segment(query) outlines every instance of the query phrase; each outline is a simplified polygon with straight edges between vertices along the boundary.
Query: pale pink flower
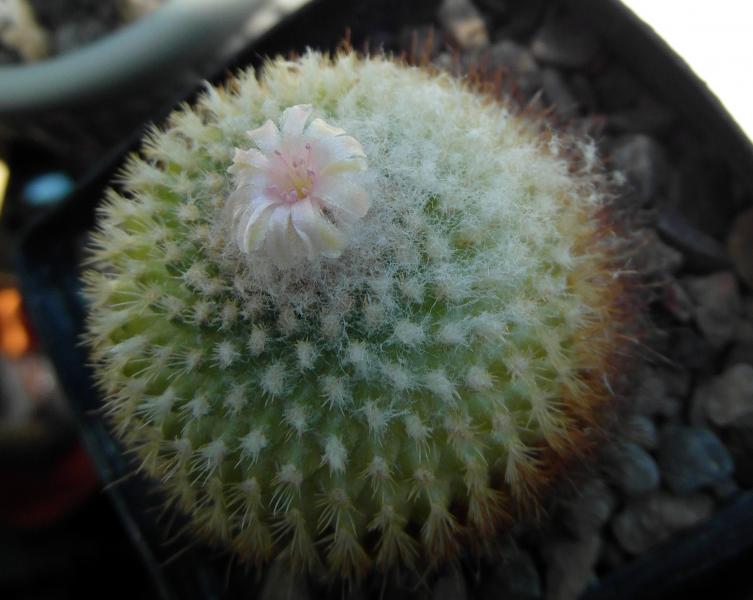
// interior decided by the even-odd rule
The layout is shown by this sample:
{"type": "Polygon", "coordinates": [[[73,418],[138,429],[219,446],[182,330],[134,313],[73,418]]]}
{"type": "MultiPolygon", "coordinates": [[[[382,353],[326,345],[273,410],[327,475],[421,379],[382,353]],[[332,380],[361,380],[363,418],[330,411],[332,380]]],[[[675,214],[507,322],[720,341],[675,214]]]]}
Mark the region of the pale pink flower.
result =
{"type": "Polygon", "coordinates": [[[297,105],[287,108],[281,115],[279,128],[270,119],[262,127],[246,132],[256,148],[235,150],[233,164],[228,170],[235,176],[236,190],[227,198],[236,246],[247,255],[264,254],[278,267],[286,267],[299,262],[303,258],[313,259],[319,256],[338,257],[346,245],[354,223],[367,214],[370,204],[367,194],[355,179],[357,172],[366,170],[366,156],[360,143],[341,129],[329,125],[319,117],[306,124],[313,110],[310,105],[297,105]]]}

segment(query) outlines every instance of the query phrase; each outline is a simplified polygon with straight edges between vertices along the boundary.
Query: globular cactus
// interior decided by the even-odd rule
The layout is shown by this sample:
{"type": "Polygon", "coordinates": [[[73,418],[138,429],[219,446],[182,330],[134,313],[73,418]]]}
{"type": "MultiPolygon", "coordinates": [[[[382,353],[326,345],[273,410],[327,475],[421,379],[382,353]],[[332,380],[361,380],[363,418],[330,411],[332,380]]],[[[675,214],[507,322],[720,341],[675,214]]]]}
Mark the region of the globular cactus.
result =
{"type": "Polygon", "coordinates": [[[605,181],[591,144],[556,135],[545,123],[446,75],[379,57],[366,59],[344,51],[332,59],[312,52],[297,61],[273,60],[260,73],[244,72],[221,89],[209,88],[193,108],[184,107],[148,136],[140,157],[133,157],[122,175],[122,193],[111,191],[103,208],[85,280],[90,309],[87,338],[115,431],[202,535],[232,547],[242,558],[261,564],[279,555],[307,572],[356,579],[373,569],[428,568],[457,556],[461,548],[480,548],[504,526],[537,506],[542,493],[575,457],[582,455],[611,396],[610,380],[622,350],[626,315],[620,304],[623,285],[615,269],[619,262],[605,214],[605,181]]]}

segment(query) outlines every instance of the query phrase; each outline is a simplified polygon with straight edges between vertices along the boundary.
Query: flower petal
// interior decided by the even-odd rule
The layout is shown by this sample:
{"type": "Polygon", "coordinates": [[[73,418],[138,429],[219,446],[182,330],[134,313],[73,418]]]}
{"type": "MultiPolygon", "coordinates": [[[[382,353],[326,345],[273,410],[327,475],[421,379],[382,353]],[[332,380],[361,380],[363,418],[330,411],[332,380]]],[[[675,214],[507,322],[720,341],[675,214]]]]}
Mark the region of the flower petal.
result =
{"type": "Polygon", "coordinates": [[[330,257],[339,257],[346,241],[345,235],[333,225],[314,207],[310,200],[299,202],[292,206],[291,213],[294,228],[302,238],[307,238],[315,254],[320,254],[330,257]]]}
{"type": "MultiPolygon", "coordinates": [[[[275,205],[272,201],[259,206],[249,216],[243,215],[247,219],[245,227],[237,229],[238,236],[236,240],[240,249],[245,252],[251,252],[259,250],[266,237],[268,229],[268,222],[272,214],[275,205]]],[[[247,212],[251,212],[249,208],[247,212]]]]}
{"type": "Polygon", "coordinates": [[[246,199],[264,194],[265,192],[273,183],[270,179],[268,171],[260,171],[244,170],[236,175],[237,186],[236,191],[240,193],[242,198],[246,199]]]}
{"type": "Polygon", "coordinates": [[[334,177],[324,177],[320,181],[315,190],[315,196],[323,202],[326,206],[337,209],[356,219],[364,217],[370,208],[371,203],[367,193],[363,188],[342,178],[334,177]]]}
{"type": "Polygon", "coordinates": [[[264,211],[277,204],[277,199],[260,195],[251,198],[245,189],[241,188],[233,193],[228,200],[229,206],[232,210],[232,220],[236,243],[240,251],[245,253],[258,249],[265,236],[267,219],[269,215],[264,216],[264,211]]]}
{"type": "Polygon", "coordinates": [[[342,135],[341,136],[321,138],[312,142],[313,150],[312,155],[314,159],[316,168],[320,173],[331,174],[350,171],[360,171],[366,168],[365,154],[363,148],[359,142],[350,136],[342,135]]]}
{"type": "Polygon", "coordinates": [[[305,132],[307,136],[316,139],[328,136],[337,136],[345,134],[345,130],[328,124],[320,118],[316,118],[310,123],[305,132]]]}
{"type": "Polygon", "coordinates": [[[259,170],[267,168],[269,164],[269,160],[263,153],[258,150],[254,149],[243,150],[243,149],[236,148],[233,160],[233,165],[227,170],[230,172],[235,174],[245,169],[254,169],[259,170]]]}
{"type": "Polygon", "coordinates": [[[265,247],[268,256],[279,266],[286,266],[291,264],[295,261],[296,255],[295,237],[290,230],[290,216],[291,210],[289,205],[277,205],[272,213],[267,226],[267,231],[265,247]]]}
{"type": "Polygon", "coordinates": [[[249,137],[264,154],[269,154],[279,149],[281,141],[280,133],[273,121],[269,120],[261,126],[255,129],[246,132],[249,137]]]}
{"type": "Polygon", "coordinates": [[[362,146],[355,138],[347,135],[341,135],[339,136],[319,138],[316,142],[317,149],[316,153],[328,162],[336,162],[356,157],[365,158],[366,156],[362,146]]]}
{"type": "Polygon", "coordinates": [[[311,105],[296,105],[283,110],[280,122],[283,137],[296,137],[302,134],[306,123],[313,110],[311,105]]]}
{"type": "Polygon", "coordinates": [[[334,176],[342,173],[363,171],[367,168],[365,160],[359,157],[329,163],[320,170],[320,173],[325,176],[334,176]]]}

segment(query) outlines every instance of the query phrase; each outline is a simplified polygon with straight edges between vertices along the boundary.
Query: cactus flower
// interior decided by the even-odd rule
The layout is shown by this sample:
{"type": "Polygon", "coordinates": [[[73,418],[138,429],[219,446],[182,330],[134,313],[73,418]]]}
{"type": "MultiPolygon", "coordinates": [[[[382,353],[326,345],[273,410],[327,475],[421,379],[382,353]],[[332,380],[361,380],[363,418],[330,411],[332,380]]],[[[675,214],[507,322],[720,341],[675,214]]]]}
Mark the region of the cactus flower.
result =
{"type": "Polygon", "coordinates": [[[235,177],[236,189],[228,199],[227,206],[232,215],[236,241],[241,252],[251,255],[263,249],[267,258],[280,267],[294,263],[299,256],[314,258],[318,256],[338,257],[347,241],[347,233],[355,221],[364,216],[368,210],[369,202],[365,191],[352,180],[351,174],[366,169],[365,156],[361,145],[341,129],[329,125],[319,117],[306,125],[313,109],[310,105],[297,105],[284,110],[279,129],[271,119],[260,127],[247,132],[256,149],[236,149],[233,164],[229,170],[235,177]]]}

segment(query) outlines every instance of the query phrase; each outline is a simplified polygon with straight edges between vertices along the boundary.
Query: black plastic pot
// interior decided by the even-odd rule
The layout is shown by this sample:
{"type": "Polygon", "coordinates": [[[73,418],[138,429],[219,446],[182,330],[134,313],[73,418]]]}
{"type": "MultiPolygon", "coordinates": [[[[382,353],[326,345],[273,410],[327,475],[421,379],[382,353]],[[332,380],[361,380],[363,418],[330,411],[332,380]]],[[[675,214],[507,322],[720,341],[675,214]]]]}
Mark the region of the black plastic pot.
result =
{"type": "MultiPolygon", "coordinates": [[[[69,201],[32,227],[22,243],[19,267],[24,296],[36,328],[58,370],[61,381],[78,416],[83,436],[103,480],[112,484],[106,489],[153,579],[159,596],[166,599],[246,598],[257,585],[254,573],[236,565],[227,555],[199,544],[188,546],[185,537],[165,535],[165,529],[178,534],[181,524],[154,511],[159,502],[150,483],[132,474],[133,467],[109,432],[100,413],[102,402],[93,388],[85,351],[79,343],[85,309],[80,294],[79,268],[82,248],[94,222],[94,211],[106,186],[128,151],[134,149],[141,134],[136,132],[130,142],[118,148],[92,169],[89,178],[81,183],[69,201]]],[[[606,577],[584,595],[588,600],[628,598],[718,597],[712,592],[721,580],[753,563],[753,494],[744,494],[697,529],[680,536],[606,577]]],[[[603,33],[617,55],[626,54],[625,61],[661,99],[671,105],[687,103],[699,137],[703,140],[725,140],[725,155],[749,191],[753,194],[753,150],[738,128],[704,86],[652,32],[614,0],[570,1],[573,10],[580,14],[588,4],[594,12],[594,27],[603,33]]],[[[227,69],[258,63],[264,55],[302,50],[307,46],[329,49],[336,47],[348,25],[356,48],[369,37],[373,45],[396,37],[405,27],[432,19],[437,1],[372,3],[326,0],[314,3],[236,56],[227,69]]]]}

